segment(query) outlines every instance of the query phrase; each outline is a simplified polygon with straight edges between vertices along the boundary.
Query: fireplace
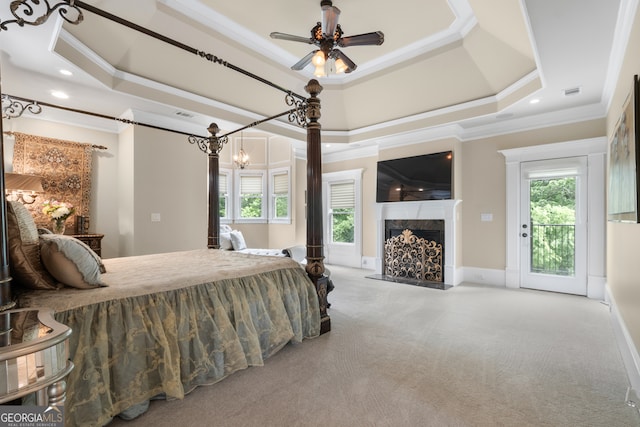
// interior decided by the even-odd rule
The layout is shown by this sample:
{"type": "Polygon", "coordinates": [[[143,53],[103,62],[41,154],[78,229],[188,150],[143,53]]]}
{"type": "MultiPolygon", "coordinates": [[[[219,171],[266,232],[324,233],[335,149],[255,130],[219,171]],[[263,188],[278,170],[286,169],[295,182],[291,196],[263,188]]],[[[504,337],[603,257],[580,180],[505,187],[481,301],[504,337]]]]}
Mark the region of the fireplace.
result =
{"type": "Polygon", "coordinates": [[[443,267],[444,245],[444,220],[385,220],[385,234],[383,254],[383,276],[391,276],[394,280],[403,278],[423,282],[444,283],[443,267]]]}
{"type": "Polygon", "coordinates": [[[439,200],[431,201],[377,203],[377,222],[378,226],[377,241],[376,274],[370,277],[389,281],[414,284],[441,289],[445,289],[459,283],[456,274],[456,253],[455,249],[457,221],[457,206],[461,200],[439,200]]]}

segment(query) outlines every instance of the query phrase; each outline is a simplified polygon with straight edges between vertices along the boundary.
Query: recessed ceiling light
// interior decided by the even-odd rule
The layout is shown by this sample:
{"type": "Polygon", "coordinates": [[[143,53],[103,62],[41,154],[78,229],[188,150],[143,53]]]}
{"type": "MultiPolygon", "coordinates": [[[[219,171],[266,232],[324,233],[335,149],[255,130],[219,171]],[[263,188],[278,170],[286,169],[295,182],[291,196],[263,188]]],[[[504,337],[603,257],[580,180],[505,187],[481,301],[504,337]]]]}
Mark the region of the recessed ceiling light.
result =
{"type": "Polygon", "coordinates": [[[327,148],[330,148],[331,146],[331,144],[325,144],[326,149],[327,148]]]}
{"type": "Polygon", "coordinates": [[[51,95],[57,98],[62,99],[68,99],[69,97],[67,94],[61,91],[59,91],[53,90],[52,92],[51,90],[51,95]]]}
{"type": "Polygon", "coordinates": [[[66,69],[61,69],[59,70],[60,74],[67,76],[72,76],[73,74],[72,72],[66,69]]]}
{"type": "Polygon", "coordinates": [[[533,99],[532,99],[529,101],[531,105],[532,104],[536,104],[540,102],[540,99],[536,98],[535,98],[533,99]]]}

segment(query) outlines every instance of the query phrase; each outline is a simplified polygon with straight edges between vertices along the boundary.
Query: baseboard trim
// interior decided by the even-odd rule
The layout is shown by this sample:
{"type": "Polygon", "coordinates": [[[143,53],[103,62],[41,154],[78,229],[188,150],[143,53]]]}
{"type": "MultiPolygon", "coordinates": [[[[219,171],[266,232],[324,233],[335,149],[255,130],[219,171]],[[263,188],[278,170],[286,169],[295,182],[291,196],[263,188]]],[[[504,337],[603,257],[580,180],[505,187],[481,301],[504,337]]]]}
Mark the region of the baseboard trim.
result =
{"type": "Polygon", "coordinates": [[[505,271],[503,270],[481,268],[469,267],[464,267],[462,276],[464,283],[472,283],[483,284],[501,287],[506,287],[505,271]]]}
{"type": "Polygon", "coordinates": [[[610,291],[608,284],[605,284],[605,300],[609,305],[613,329],[616,339],[632,389],[636,391],[640,391],[640,354],[635,346],[624,321],[619,311],[614,298],[610,291]]]}
{"type": "Polygon", "coordinates": [[[361,267],[362,269],[375,270],[375,257],[367,257],[363,256],[361,259],[361,267]]]}

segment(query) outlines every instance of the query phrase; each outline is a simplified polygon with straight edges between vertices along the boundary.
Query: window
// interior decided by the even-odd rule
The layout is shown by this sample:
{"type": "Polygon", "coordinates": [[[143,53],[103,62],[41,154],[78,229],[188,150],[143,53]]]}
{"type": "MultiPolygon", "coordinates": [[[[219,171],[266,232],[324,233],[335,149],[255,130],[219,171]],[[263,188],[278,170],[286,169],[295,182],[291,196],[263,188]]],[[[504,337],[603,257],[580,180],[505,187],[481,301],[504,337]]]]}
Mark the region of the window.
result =
{"type": "Polygon", "coordinates": [[[260,171],[254,171],[250,172],[238,172],[239,182],[237,220],[247,222],[263,222],[266,218],[266,202],[264,197],[265,177],[264,172],[260,171]]]}
{"type": "Polygon", "coordinates": [[[355,186],[353,181],[339,183],[332,183],[329,185],[330,189],[330,236],[332,243],[354,243],[355,215],[355,186]]]}
{"type": "Polygon", "coordinates": [[[270,218],[271,222],[290,222],[290,189],[289,168],[271,171],[270,176],[271,199],[270,208],[270,218]]]}
{"type": "Polygon", "coordinates": [[[231,208],[229,204],[229,187],[230,181],[229,176],[229,172],[221,170],[219,174],[218,180],[219,188],[219,214],[221,220],[231,220],[231,208]]]}
{"type": "Polygon", "coordinates": [[[356,267],[362,267],[362,180],[363,168],[344,171],[327,173],[323,173],[323,203],[325,215],[323,228],[325,235],[325,252],[327,264],[342,265],[356,267]]]}

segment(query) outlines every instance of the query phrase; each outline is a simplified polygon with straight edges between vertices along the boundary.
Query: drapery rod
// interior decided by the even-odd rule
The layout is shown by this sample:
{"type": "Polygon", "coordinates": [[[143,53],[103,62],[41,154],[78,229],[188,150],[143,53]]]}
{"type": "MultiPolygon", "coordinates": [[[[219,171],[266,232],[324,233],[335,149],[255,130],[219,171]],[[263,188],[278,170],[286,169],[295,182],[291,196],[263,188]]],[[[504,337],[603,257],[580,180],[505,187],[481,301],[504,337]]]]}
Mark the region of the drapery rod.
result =
{"type": "Polygon", "coordinates": [[[206,59],[212,62],[217,63],[270,86],[297,98],[304,101],[306,97],[295,93],[252,73],[219,58],[212,54],[201,51],[163,35],[160,34],[93,6],[89,5],[82,1],[75,1],[75,6],[79,7],[117,23],[142,33],[206,59]]]}
{"type": "MultiPolygon", "coordinates": [[[[91,143],[91,148],[101,150],[108,150],[108,147],[102,145],[92,144],[91,143]]],[[[3,134],[10,136],[15,136],[16,133],[11,131],[4,131],[3,134]]]]}

